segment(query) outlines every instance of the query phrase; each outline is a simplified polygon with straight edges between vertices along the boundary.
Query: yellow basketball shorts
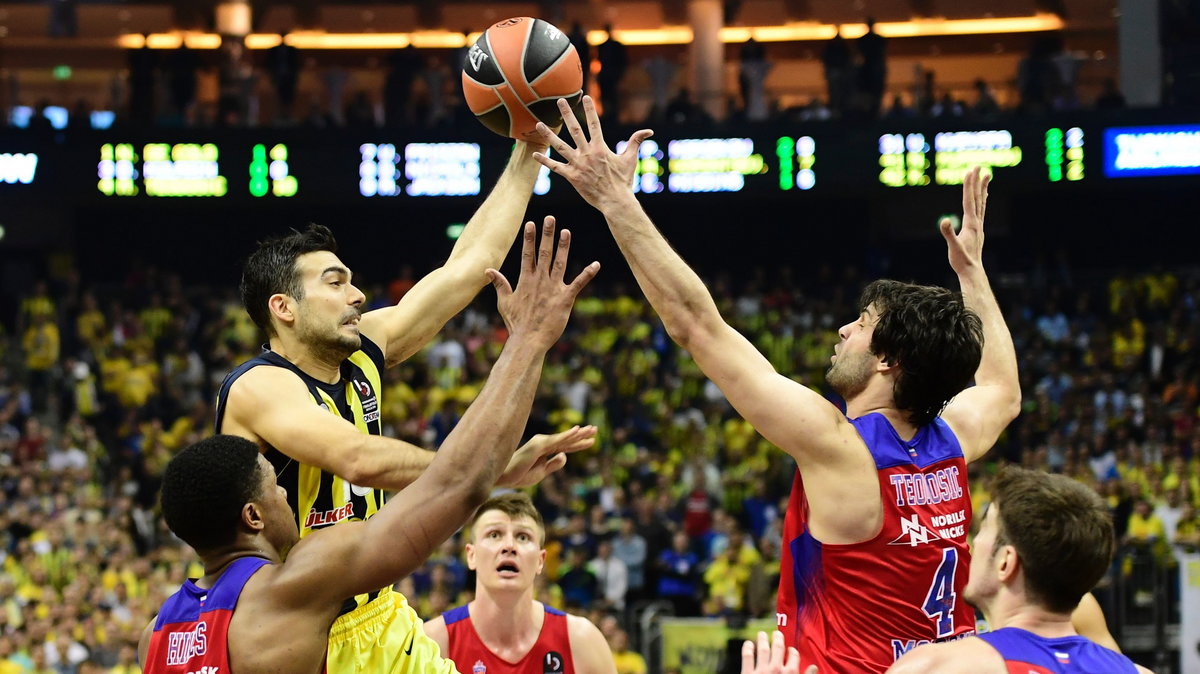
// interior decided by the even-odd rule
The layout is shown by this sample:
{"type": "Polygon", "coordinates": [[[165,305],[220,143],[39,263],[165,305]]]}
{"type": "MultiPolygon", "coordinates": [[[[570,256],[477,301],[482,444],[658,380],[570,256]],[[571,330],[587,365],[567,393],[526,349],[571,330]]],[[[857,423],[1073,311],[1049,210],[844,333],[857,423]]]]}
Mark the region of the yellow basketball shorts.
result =
{"type": "Polygon", "coordinates": [[[401,593],[386,589],[377,598],[338,618],[330,628],[327,655],[327,674],[457,674],[454,664],[441,656],[438,645],[424,633],[421,620],[401,593]]]}

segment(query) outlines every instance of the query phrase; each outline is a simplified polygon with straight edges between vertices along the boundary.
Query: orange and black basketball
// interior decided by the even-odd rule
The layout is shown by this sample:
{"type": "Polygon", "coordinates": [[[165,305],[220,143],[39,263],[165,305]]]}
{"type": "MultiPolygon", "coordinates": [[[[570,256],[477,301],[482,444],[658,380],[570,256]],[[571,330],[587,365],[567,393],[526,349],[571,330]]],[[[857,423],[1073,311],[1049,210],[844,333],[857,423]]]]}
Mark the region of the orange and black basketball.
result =
{"type": "Polygon", "coordinates": [[[501,135],[517,139],[532,139],[536,122],[541,121],[553,128],[562,123],[556,100],[565,97],[574,109],[582,97],[582,70],[578,54],[564,33],[546,21],[528,17],[517,17],[501,21],[490,27],[469,50],[462,77],[465,99],[469,107],[486,127],[501,135]]]}

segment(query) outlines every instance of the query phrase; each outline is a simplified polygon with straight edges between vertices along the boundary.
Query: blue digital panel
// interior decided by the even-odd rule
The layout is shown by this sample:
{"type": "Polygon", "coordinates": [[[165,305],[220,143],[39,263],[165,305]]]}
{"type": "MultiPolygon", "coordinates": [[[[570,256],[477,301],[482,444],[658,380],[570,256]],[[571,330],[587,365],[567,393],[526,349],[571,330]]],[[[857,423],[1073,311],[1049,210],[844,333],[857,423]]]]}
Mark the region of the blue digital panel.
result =
{"type": "Polygon", "coordinates": [[[1104,129],[1104,170],[1107,178],[1200,174],[1200,125],[1179,125],[1175,126],[1118,127],[1104,129]]]}

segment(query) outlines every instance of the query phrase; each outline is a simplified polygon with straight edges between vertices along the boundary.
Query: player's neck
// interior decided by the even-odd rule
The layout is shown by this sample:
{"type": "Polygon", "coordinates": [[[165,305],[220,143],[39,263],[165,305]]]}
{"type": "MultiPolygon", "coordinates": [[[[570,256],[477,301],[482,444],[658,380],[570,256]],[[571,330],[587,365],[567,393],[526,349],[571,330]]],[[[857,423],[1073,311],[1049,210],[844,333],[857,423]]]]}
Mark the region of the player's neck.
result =
{"type": "Polygon", "coordinates": [[[277,563],[280,561],[277,553],[272,550],[264,549],[258,546],[250,546],[242,545],[238,547],[227,547],[205,553],[201,559],[205,574],[196,584],[200,587],[207,588],[211,587],[233,562],[241,558],[252,557],[264,558],[273,563],[277,563]]]}
{"type": "Polygon", "coordinates": [[[333,384],[341,381],[341,362],[344,358],[339,358],[332,354],[324,354],[318,353],[290,335],[278,335],[271,338],[269,345],[272,351],[281,356],[293,364],[306,374],[322,382],[333,384]]]}
{"type": "Polygon", "coordinates": [[[909,440],[916,435],[918,428],[909,422],[903,412],[896,408],[890,394],[884,395],[867,390],[852,399],[847,401],[846,416],[852,420],[872,413],[882,414],[889,422],[898,435],[905,440],[909,440]]]}
{"type": "Polygon", "coordinates": [[[524,643],[531,638],[535,639],[540,632],[544,618],[544,610],[541,604],[533,599],[532,588],[517,592],[497,592],[485,590],[478,593],[470,608],[473,624],[477,633],[484,642],[492,646],[502,645],[506,646],[524,643]]]}
{"type": "Polygon", "coordinates": [[[1069,613],[1056,613],[1029,602],[1022,596],[1003,593],[995,599],[987,612],[987,618],[992,630],[1008,627],[1019,628],[1046,638],[1058,638],[1078,635],[1071,622],[1069,613]]]}

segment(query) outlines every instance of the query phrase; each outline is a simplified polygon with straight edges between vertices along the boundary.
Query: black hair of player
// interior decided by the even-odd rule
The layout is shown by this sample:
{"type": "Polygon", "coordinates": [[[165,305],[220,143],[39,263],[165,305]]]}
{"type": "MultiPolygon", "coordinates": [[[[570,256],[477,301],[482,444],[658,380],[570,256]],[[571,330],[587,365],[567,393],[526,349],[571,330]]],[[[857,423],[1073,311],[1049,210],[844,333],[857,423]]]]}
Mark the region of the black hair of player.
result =
{"type": "Polygon", "coordinates": [[[304,299],[304,290],[296,262],[299,257],[307,253],[322,251],[337,253],[337,243],[331,231],[326,226],[310,223],[304,231],[293,230],[288,234],[260,241],[257,248],[246,261],[240,285],[241,299],[246,310],[256,325],[270,336],[275,334],[270,318],[269,297],[280,292],[298,300],[304,299]]]}
{"type": "Polygon", "coordinates": [[[216,435],[197,442],[178,453],[168,464],[164,472],[160,501],[163,515],[170,529],[180,538],[198,551],[206,551],[232,543],[235,539],[244,505],[260,497],[263,477],[258,445],[244,438],[230,435],[216,435]]]}
{"type": "Polygon", "coordinates": [[[873,303],[878,314],[870,347],[871,353],[899,366],[900,373],[895,382],[893,396],[897,408],[905,413],[910,423],[921,426],[931,423],[951,399],[970,384],[980,364],[984,340],[982,323],[977,314],[966,306],[961,294],[941,287],[920,285],[890,280],[877,280],[865,286],[859,301],[860,313],[873,303]]]}

